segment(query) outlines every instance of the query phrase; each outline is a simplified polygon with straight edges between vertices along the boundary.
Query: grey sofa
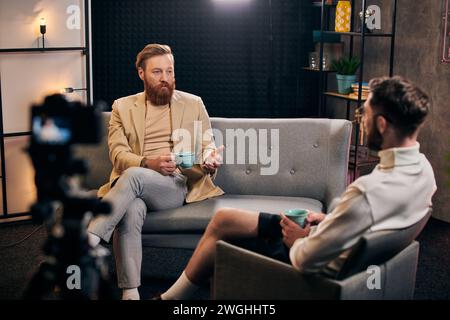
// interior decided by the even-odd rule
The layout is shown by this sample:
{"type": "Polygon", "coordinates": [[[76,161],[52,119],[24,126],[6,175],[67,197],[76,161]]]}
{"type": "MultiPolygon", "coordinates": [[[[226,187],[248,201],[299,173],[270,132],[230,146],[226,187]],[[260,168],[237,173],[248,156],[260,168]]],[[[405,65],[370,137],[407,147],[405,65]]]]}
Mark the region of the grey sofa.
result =
{"type": "MultiPolygon", "coordinates": [[[[142,232],[143,248],[187,249],[190,254],[195,247],[214,212],[221,207],[233,207],[270,212],[278,212],[291,208],[305,208],[320,212],[326,210],[333,198],[339,196],[345,189],[347,182],[347,169],[352,125],[348,120],[328,119],[245,119],[211,118],[212,128],[222,133],[226,147],[224,164],[220,169],[214,182],[227,193],[222,196],[191,204],[176,209],[148,213],[142,232]],[[269,142],[269,152],[279,152],[279,170],[273,175],[261,175],[261,169],[271,167],[265,161],[249,161],[263,151],[255,149],[255,135],[252,136],[253,129],[257,130],[257,139],[266,136],[269,142]],[[245,142],[245,154],[250,160],[242,164],[229,164],[231,158],[228,153],[234,147],[238,149],[238,139],[245,142]],[[279,145],[276,141],[276,131],[279,135],[279,145]],[[243,139],[244,134],[252,138],[243,139]]],[[[106,128],[103,142],[96,146],[83,146],[77,150],[76,154],[86,159],[90,165],[90,173],[85,177],[84,186],[89,189],[96,189],[108,180],[111,169],[111,163],[108,156],[107,133],[106,128]]],[[[104,113],[103,118],[107,129],[110,113],[104,113]]],[[[238,156],[243,155],[241,150],[238,156]]]]}

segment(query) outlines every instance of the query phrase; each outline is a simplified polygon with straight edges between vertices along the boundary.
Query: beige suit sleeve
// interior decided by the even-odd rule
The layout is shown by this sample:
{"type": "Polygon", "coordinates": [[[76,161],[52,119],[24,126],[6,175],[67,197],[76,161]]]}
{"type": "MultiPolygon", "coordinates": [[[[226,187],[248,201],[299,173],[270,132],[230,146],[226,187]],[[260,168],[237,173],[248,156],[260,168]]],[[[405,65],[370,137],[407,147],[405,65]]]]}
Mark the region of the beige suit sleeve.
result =
{"type": "Polygon", "coordinates": [[[372,215],[370,207],[363,193],[357,188],[350,186],[343,195],[341,199],[334,209],[318,226],[315,231],[305,238],[296,240],[290,250],[290,259],[294,267],[300,271],[306,273],[318,272],[330,262],[336,258],[344,251],[352,247],[363,233],[369,229],[372,224],[372,215]]]}
{"type": "Polygon", "coordinates": [[[201,121],[202,129],[202,161],[204,162],[209,155],[216,147],[213,136],[213,133],[211,127],[210,119],[205,106],[201,98],[199,100],[199,121],[201,121]]]}
{"type": "Polygon", "coordinates": [[[112,107],[111,120],[110,118],[109,127],[108,142],[110,159],[114,167],[118,172],[122,172],[130,167],[140,167],[141,162],[144,157],[133,153],[132,149],[129,144],[124,130],[123,123],[120,116],[118,109],[117,101],[115,101],[112,107]]]}

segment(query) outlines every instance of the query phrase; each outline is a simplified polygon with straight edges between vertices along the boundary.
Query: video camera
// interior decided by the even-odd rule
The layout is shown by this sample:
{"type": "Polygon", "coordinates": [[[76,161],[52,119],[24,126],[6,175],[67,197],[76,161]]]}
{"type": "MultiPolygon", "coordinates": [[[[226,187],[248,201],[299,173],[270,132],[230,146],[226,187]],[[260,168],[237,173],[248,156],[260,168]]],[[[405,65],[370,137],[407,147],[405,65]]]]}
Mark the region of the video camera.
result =
{"type": "Polygon", "coordinates": [[[41,105],[33,105],[31,113],[31,141],[28,149],[35,171],[35,182],[37,190],[37,202],[32,206],[31,211],[34,221],[47,223],[50,234],[44,249],[47,258],[31,281],[25,293],[26,299],[49,299],[54,291],[59,291],[61,299],[87,299],[112,298],[105,258],[109,253],[103,247],[103,251],[91,249],[88,242],[86,229],[91,218],[97,214],[110,214],[110,204],[91,196],[80,188],[73,176],[87,173],[88,169],[86,163],[81,159],[73,159],[72,148],[74,144],[97,144],[101,141],[102,125],[100,105],[86,106],[78,102],[69,102],[62,94],[47,96],[41,105]],[[81,272],[80,289],[67,286],[68,268],[78,267],[81,272]]]}
{"type": "Polygon", "coordinates": [[[101,113],[97,107],[84,106],[79,102],[68,102],[63,95],[56,94],[47,97],[42,105],[36,105],[32,106],[31,123],[31,129],[32,133],[29,153],[36,171],[36,184],[38,192],[38,201],[49,199],[61,199],[65,190],[61,184],[61,178],[78,174],[83,174],[87,173],[87,167],[82,159],[72,159],[72,144],[96,144],[100,142],[101,136],[101,113]]]}

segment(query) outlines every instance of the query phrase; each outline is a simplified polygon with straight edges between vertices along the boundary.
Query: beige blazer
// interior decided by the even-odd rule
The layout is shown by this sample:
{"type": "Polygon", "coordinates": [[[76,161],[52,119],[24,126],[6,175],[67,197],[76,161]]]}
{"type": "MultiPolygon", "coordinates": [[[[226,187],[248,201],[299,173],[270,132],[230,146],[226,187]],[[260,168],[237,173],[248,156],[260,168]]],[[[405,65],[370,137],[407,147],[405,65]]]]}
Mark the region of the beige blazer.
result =
{"type": "MultiPolygon", "coordinates": [[[[119,177],[123,171],[130,167],[139,167],[143,158],[145,119],[146,106],[145,101],[145,92],[118,99],[113,103],[108,136],[109,154],[113,167],[109,181],[99,189],[98,196],[103,197],[119,177]]],[[[171,109],[173,140],[174,145],[173,152],[186,151],[196,152],[196,163],[202,163],[204,160],[215,147],[208,114],[200,97],[180,91],[175,90],[171,101],[171,109]]],[[[213,184],[213,178],[208,174],[204,173],[199,164],[195,164],[191,169],[181,169],[182,173],[187,177],[188,193],[186,199],[187,203],[194,202],[221,195],[225,192],[213,184]]]]}

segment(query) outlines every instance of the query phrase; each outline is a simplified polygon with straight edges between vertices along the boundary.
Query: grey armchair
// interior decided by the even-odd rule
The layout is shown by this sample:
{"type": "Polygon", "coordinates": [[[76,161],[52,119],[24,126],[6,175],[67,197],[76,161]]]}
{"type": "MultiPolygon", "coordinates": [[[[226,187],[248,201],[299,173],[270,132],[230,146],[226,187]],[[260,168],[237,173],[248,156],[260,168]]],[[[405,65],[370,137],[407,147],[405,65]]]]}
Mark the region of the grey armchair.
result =
{"type": "Polygon", "coordinates": [[[290,265],[238,247],[222,241],[217,241],[217,246],[213,293],[213,297],[220,300],[237,299],[348,299],[413,299],[419,250],[419,244],[414,240],[421,231],[430,217],[430,213],[414,225],[405,229],[374,232],[363,236],[352,250],[340,273],[335,279],[329,278],[319,274],[312,275],[302,274],[290,265]],[[371,274],[367,273],[367,267],[374,265],[379,266],[381,285],[379,289],[368,289],[367,280],[371,274]]]}

